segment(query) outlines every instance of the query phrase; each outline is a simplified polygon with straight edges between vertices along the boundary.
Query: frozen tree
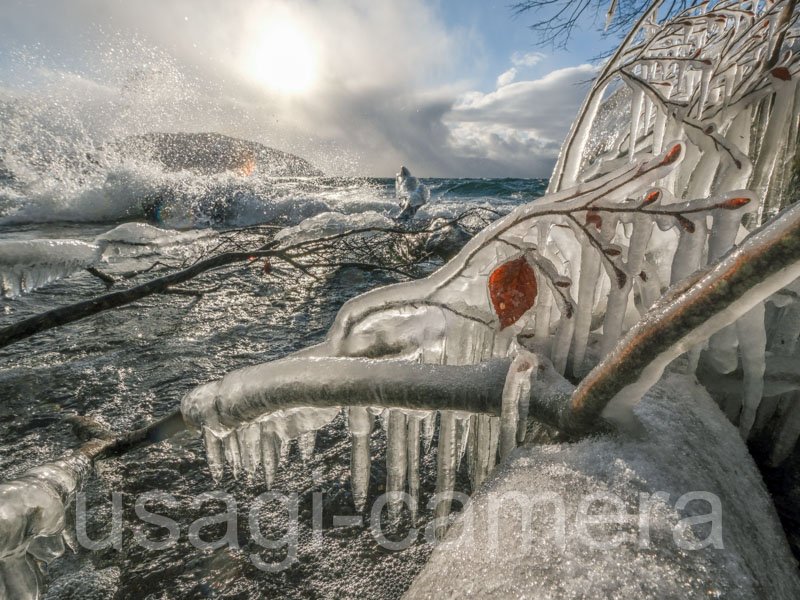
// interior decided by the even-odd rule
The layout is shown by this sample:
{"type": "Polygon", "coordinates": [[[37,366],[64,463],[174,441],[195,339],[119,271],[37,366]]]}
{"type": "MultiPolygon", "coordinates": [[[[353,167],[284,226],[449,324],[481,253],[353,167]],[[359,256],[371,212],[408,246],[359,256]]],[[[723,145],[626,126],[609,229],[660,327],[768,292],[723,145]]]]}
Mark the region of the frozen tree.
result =
{"type": "MultiPolygon", "coordinates": [[[[272,482],[283,445],[296,437],[308,448],[315,432],[345,408],[352,436],[351,481],[359,509],[366,498],[371,458],[367,441],[377,415],[387,430],[387,492],[418,494],[419,457],[439,419],[436,491],[446,498],[453,491],[457,466],[465,459],[474,488],[485,486],[498,459],[519,461],[516,445],[533,446],[545,436],[571,440],[608,433],[624,436],[639,428],[636,406],[673,360],[682,356],[682,372],[692,375],[700,364],[720,378],[741,369],[740,393],[729,412],[740,433],[721,437],[737,457],[754,426],[768,382],[766,352],[776,334],[786,337],[782,352],[794,359],[800,330],[793,288],[800,274],[800,205],[783,206],[798,133],[797,64],[792,48],[796,37],[794,1],[763,3],[740,1],[700,4],[662,22],[657,19],[658,2],[646,8],[599,74],[565,140],[546,195],[497,220],[473,237],[458,255],[427,278],[373,290],[344,304],[323,343],[277,361],[242,369],[196,388],[184,397],[180,411],[140,431],[117,436],[102,434],[80,453],[96,461],[163,438],[157,431],[197,430],[204,438],[211,474],[218,478],[227,466],[235,476],[272,482]]],[[[724,559],[745,564],[756,580],[773,567],[781,572],[775,593],[790,598],[798,586],[783,539],[779,541],[775,564],[737,546],[724,559]]],[[[800,432],[795,414],[780,426],[774,448],[776,459],[795,443],[800,432]]],[[[718,435],[717,413],[688,410],[718,435]]],[[[771,533],[778,526],[767,502],[758,504],[771,533]]],[[[451,502],[444,498],[433,510],[436,518],[448,516],[451,502]]],[[[693,446],[702,447],[702,430],[686,429],[693,446]]],[[[660,441],[669,433],[669,421],[659,420],[660,441]]],[[[395,496],[389,503],[390,515],[401,510],[395,496]]],[[[676,563],[693,560],[682,555],[668,558],[676,563]]],[[[675,417],[678,428],[692,421],[675,417]]],[[[758,539],[768,545],[771,534],[758,539]]]]}

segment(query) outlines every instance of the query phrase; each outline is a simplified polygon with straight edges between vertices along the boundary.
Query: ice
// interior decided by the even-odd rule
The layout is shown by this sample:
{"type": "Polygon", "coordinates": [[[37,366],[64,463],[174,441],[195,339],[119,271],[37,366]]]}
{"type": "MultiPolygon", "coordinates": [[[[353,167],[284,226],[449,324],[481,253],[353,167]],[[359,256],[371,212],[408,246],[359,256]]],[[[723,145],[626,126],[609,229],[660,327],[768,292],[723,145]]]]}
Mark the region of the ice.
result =
{"type": "MultiPolygon", "coordinates": [[[[469,407],[479,411],[500,413],[503,386],[510,363],[506,360],[495,360],[474,365],[454,366],[349,358],[295,357],[234,371],[219,381],[200,386],[185,396],[182,402],[182,413],[188,426],[203,431],[210,471],[217,481],[222,475],[226,461],[237,479],[242,470],[251,475],[257,468],[259,443],[266,480],[272,485],[280,451],[291,439],[299,439],[301,455],[309,456],[313,448],[314,432],[333,420],[341,407],[348,407],[352,439],[351,477],[355,502],[363,506],[369,479],[369,436],[372,420],[369,407],[387,407],[387,490],[401,492],[405,490],[409,449],[405,412],[391,408],[469,407]],[[315,379],[309,379],[308,373],[315,373],[315,379]],[[260,433],[253,425],[261,423],[260,433]]],[[[417,412],[413,420],[424,422],[428,412],[417,412]]]]}
{"type": "Polygon", "coordinates": [[[762,398],[764,386],[764,375],[766,367],[766,335],[764,323],[764,305],[761,301],[736,321],[736,329],[739,339],[743,342],[739,344],[744,374],[742,412],[739,418],[739,429],[743,439],[747,440],[756,418],[756,413],[762,398]]]}
{"type": "MultiPolygon", "coordinates": [[[[785,1],[759,6],[757,18],[743,18],[723,4],[689,11],[674,26],[656,22],[657,3],[648,9],[601,70],[564,143],[545,197],[516,208],[473,237],[459,254],[426,279],[382,287],[346,302],[322,343],[291,358],[240,371],[191,392],[183,401],[183,414],[190,425],[211,430],[210,466],[218,471],[222,455],[236,465],[235,445],[223,443],[235,430],[289,409],[321,415],[333,407],[385,410],[387,437],[387,490],[400,491],[412,483],[418,432],[425,452],[434,432],[432,412],[418,423],[402,410],[440,411],[440,423],[436,491],[451,492],[465,439],[469,474],[476,489],[488,478],[498,456],[513,457],[526,403],[525,376],[508,373],[508,360],[520,360],[520,339],[553,361],[556,372],[581,376],[589,369],[609,369],[641,330],[655,322],[680,323],[680,310],[704,288],[683,286],[701,267],[716,262],[736,273],[735,250],[772,243],[785,229],[743,238],[769,211],[769,199],[782,198],[775,170],[786,169],[793,155],[786,141],[798,113],[793,94],[798,68],[790,53],[773,52],[780,29],[775,26],[785,1]],[[464,376],[450,377],[444,368],[489,365],[502,359],[505,368],[492,368],[493,387],[465,391],[464,376]],[[501,411],[481,409],[479,399],[502,403],[501,411]],[[761,70],[770,54],[779,57],[767,75],[761,70]],[[508,398],[496,398],[504,382],[508,398]]],[[[688,352],[691,372],[709,335],[707,363],[720,374],[734,371],[741,357],[745,393],[739,423],[743,436],[750,433],[764,388],[765,313],[761,304],[800,274],[796,265],[770,276],[651,360],[637,380],[615,396],[601,416],[623,427],[632,426],[632,408],[673,359],[688,352]]],[[[281,234],[286,242],[335,233],[387,218],[376,214],[346,218],[328,213],[281,234]]],[[[353,433],[352,479],[357,505],[366,497],[369,463],[369,433],[353,433]]],[[[404,216],[410,216],[426,190],[404,167],[396,181],[397,196],[405,200],[404,216]]],[[[450,501],[441,502],[434,515],[440,518],[449,514],[450,501]]],[[[365,413],[350,412],[352,423],[361,422],[365,413]]],[[[797,219],[794,207],[782,218],[797,219]]]]}
{"type": "Polygon", "coordinates": [[[425,414],[418,411],[411,411],[407,417],[407,468],[408,490],[409,495],[412,499],[411,513],[414,519],[418,512],[420,476],[419,478],[420,458],[420,426],[425,414]]]}
{"type": "Polygon", "coordinates": [[[193,243],[200,240],[215,239],[219,235],[211,229],[204,229],[184,231],[160,228],[149,224],[136,222],[137,223],[124,223],[107,232],[95,237],[95,243],[115,244],[139,246],[152,246],[161,247],[193,243]]]}
{"type": "Polygon", "coordinates": [[[403,505],[402,494],[405,490],[407,474],[407,455],[408,449],[406,416],[402,410],[389,410],[388,418],[386,458],[386,470],[387,474],[386,491],[389,496],[388,507],[390,518],[396,518],[399,514],[400,510],[403,505]]]}
{"type": "Polygon", "coordinates": [[[51,282],[68,276],[97,262],[101,258],[102,250],[101,245],[67,239],[36,239],[24,240],[0,241],[0,292],[4,298],[12,298],[43,286],[51,282]]]}
{"type": "MultiPolygon", "coordinates": [[[[651,360],[637,381],[623,388],[606,407],[602,416],[620,423],[629,422],[631,408],[661,376],[666,365],[685,352],[704,341],[718,331],[742,318],[768,298],[800,277],[800,259],[766,275],[757,283],[748,289],[743,289],[741,295],[724,309],[705,321],[651,360]]],[[[773,226],[748,237],[735,252],[729,253],[712,271],[708,273],[689,291],[673,297],[667,296],[661,304],[650,311],[643,318],[628,334],[628,338],[634,338],[639,330],[656,321],[668,324],[694,297],[704,294],[708,285],[702,282],[711,280],[720,273],[731,273],[736,271],[740,257],[745,253],[752,253],[764,247],[777,242],[800,221],[800,205],[794,205],[786,210],[781,219],[774,222],[773,226]]],[[[763,328],[763,323],[758,323],[754,347],[762,354],[761,358],[753,359],[748,368],[750,372],[749,384],[757,388],[761,385],[759,374],[763,374],[763,341],[759,328],[763,328]]],[[[752,422],[749,415],[743,430],[748,432],[752,422]]],[[[751,395],[751,407],[746,410],[756,411],[755,398],[751,395]]],[[[598,372],[607,366],[601,362],[596,368],[598,372]]],[[[614,361],[613,353],[608,359],[609,364],[614,361]]]]}
{"type": "Polygon", "coordinates": [[[351,452],[351,484],[356,510],[360,511],[364,508],[368,494],[369,481],[370,477],[371,458],[369,446],[369,440],[373,425],[373,417],[365,407],[350,407],[348,411],[348,425],[350,430],[352,447],[351,452]]]}
{"type": "Polygon", "coordinates": [[[281,230],[275,235],[275,240],[280,241],[285,245],[303,242],[323,237],[335,235],[354,230],[374,228],[383,229],[391,229],[395,227],[395,223],[385,216],[374,211],[366,211],[356,214],[345,214],[337,212],[324,212],[304,220],[298,225],[281,230]]]}
{"type": "Polygon", "coordinates": [[[406,219],[413,218],[418,209],[429,201],[430,197],[430,193],[427,187],[418,181],[405,166],[401,166],[400,172],[396,174],[395,189],[395,194],[397,199],[401,200],[401,212],[397,219],[406,219]]]}
{"type": "Polygon", "coordinates": [[[439,441],[437,449],[437,474],[435,486],[435,492],[438,501],[434,508],[434,518],[438,521],[434,532],[437,538],[443,537],[447,529],[447,516],[449,515],[452,501],[448,495],[454,491],[456,468],[456,434],[455,413],[451,411],[441,411],[440,416],[439,441]]]}
{"type": "Polygon", "coordinates": [[[16,479],[0,484],[0,598],[10,600],[39,597],[41,576],[37,561],[48,563],[62,554],[64,550],[62,536],[66,520],[65,510],[91,469],[90,460],[81,454],[75,453],[63,459],[42,465],[26,471],[16,479]]]}
{"type": "Polygon", "coordinates": [[[770,497],[753,462],[733,425],[727,422],[711,398],[690,377],[672,375],[650,391],[636,411],[644,432],[633,436],[593,437],[574,443],[536,445],[515,450],[475,494],[404,596],[409,599],[473,598],[698,598],[716,597],[746,599],[759,597],[791,600],[800,596],[800,585],[795,564],[770,497]],[[707,540],[711,530],[705,518],[713,509],[707,500],[693,500],[683,508],[675,507],[682,495],[702,491],[712,494],[721,504],[722,544],[689,551],[672,537],[682,521],[691,515],[705,522],[686,528],[678,538],[687,545],[707,540]],[[581,530],[581,512],[613,517],[613,506],[602,499],[618,497],[625,520],[622,524],[587,525],[581,530]],[[583,507],[594,496],[598,501],[583,507]]]}

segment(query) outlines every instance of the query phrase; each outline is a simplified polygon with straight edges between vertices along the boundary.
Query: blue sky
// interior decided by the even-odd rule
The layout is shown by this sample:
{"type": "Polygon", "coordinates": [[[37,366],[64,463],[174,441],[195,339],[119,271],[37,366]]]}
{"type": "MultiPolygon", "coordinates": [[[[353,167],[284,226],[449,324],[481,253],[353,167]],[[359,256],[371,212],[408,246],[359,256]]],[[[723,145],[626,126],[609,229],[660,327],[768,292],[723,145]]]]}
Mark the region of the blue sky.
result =
{"type": "Polygon", "coordinates": [[[548,176],[560,145],[596,68],[590,60],[611,46],[594,27],[599,18],[589,15],[566,50],[538,46],[528,26],[535,16],[529,13],[515,19],[508,3],[474,0],[237,0],[222,3],[212,0],[83,0],[4,0],[0,5],[0,100],[17,99],[70,111],[72,121],[85,121],[83,129],[98,138],[155,130],[212,130],[253,139],[305,156],[330,173],[387,176],[403,163],[422,176],[548,176]]]}

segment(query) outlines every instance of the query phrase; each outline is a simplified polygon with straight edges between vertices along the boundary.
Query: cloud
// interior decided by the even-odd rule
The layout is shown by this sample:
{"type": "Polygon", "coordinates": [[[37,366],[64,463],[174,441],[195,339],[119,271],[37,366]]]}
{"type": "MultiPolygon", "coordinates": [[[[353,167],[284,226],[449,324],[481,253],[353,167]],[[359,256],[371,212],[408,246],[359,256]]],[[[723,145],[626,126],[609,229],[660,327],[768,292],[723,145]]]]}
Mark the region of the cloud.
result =
{"type": "MultiPolygon", "coordinates": [[[[497,78],[498,90],[490,93],[477,92],[461,79],[482,56],[485,41],[474,30],[460,30],[442,21],[435,4],[422,0],[273,0],[220,3],[215,0],[139,0],[135,3],[75,0],[67,5],[40,0],[33,0],[0,10],[0,57],[10,49],[32,48],[38,59],[20,61],[23,68],[39,61],[55,72],[64,72],[108,90],[103,97],[118,97],[121,110],[105,109],[107,135],[122,135],[153,130],[211,130],[244,137],[304,156],[331,174],[360,175],[390,175],[404,162],[419,176],[548,176],[555,153],[585,90],[573,84],[594,75],[590,66],[561,70],[535,81],[515,81],[518,70],[544,60],[540,53],[513,54],[514,66],[497,78]],[[301,31],[314,57],[316,77],[310,92],[289,97],[274,90],[254,70],[253,52],[277,24],[289,23],[301,31]]],[[[9,90],[14,81],[32,81],[28,73],[9,74],[7,62],[0,58],[0,76],[9,90]]],[[[87,93],[87,102],[99,107],[103,100],[87,93]]],[[[275,60],[293,60],[290,52],[275,60]]],[[[56,85],[46,93],[57,95],[56,85]]]]}
{"type": "Polygon", "coordinates": [[[527,52],[529,53],[513,52],[511,59],[513,65],[524,67],[532,67],[540,63],[546,56],[540,52],[527,52]]]}
{"type": "Polygon", "coordinates": [[[506,71],[501,74],[497,79],[497,87],[499,88],[509,84],[516,78],[517,72],[516,68],[512,67],[506,71]]]}
{"type": "Polygon", "coordinates": [[[510,171],[517,172],[527,163],[528,175],[540,172],[555,160],[560,144],[577,112],[591,80],[597,72],[597,67],[586,64],[557,70],[539,79],[512,83],[489,93],[472,92],[462,95],[452,109],[444,118],[451,129],[455,143],[461,153],[507,163],[510,171]]]}

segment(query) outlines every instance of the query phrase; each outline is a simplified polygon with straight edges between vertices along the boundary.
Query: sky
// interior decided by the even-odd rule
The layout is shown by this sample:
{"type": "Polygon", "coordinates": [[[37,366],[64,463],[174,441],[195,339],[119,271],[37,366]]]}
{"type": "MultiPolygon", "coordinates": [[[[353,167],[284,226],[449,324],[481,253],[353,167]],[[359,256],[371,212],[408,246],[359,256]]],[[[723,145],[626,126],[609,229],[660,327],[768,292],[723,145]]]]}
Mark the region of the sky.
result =
{"type": "Polygon", "coordinates": [[[149,131],[216,131],[257,141],[306,157],[329,174],[391,176],[405,163],[418,176],[469,177],[547,177],[597,66],[592,60],[613,44],[600,36],[595,15],[589,15],[566,50],[539,46],[528,26],[535,17],[531,13],[515,17],[508,1],[450,0],[71,0],[3,0],[0,4],[0,96],[56,106],[93,135],[110,137],[149,131]]]}

